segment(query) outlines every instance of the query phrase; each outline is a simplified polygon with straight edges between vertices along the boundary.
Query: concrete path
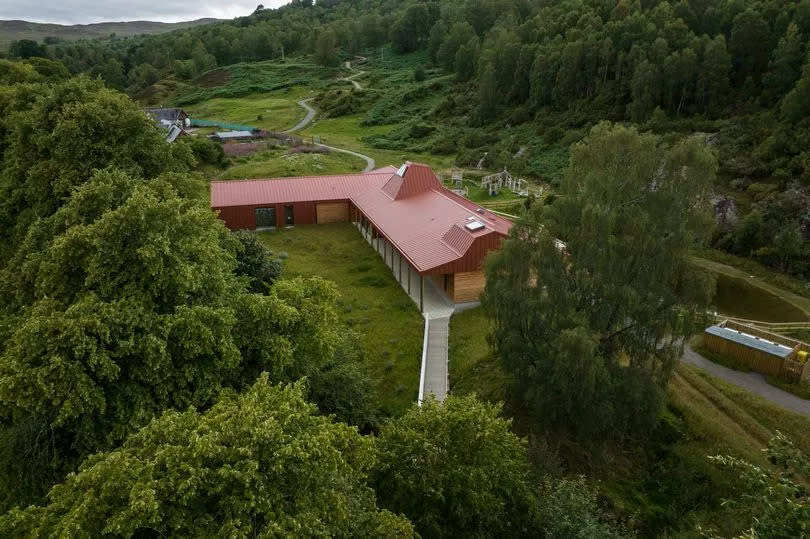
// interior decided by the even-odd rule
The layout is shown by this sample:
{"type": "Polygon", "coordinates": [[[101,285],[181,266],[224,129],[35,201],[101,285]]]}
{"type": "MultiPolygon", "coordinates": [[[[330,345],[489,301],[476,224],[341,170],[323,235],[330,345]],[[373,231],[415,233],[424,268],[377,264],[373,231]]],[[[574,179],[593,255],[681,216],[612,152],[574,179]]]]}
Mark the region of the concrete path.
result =
{"type": "Polygon", "coordinates": [[[753,393],[776,405],[799,414],[810,417],[810,401],[803,399],[783,390],[768,384],[764,377],[758,373],[737,371],[712,362],[699,354],[687,346],[682,357],[683,362],[697,367],[716,377],[753,393]]]}
{"type": "Polygon", "coordinates": [[[316,110],[308,104],[315,98],[308,98],[298,101],[297,104],[306,110],[306,115],[297,125],[290,129],[285,132],[289,133],[293,133],[302,130],[312,122],[316,114],[316,110]]]}
{"type": "Polygon", "coordinates": [[[429,317],[428,325],[427,354],[425,360],[425,371],[423,395],[434,395],[440,402],[445,399],[449,391],[448,382],[448,351],[449,317],[435,318],[429,317]]]}
{"type": "MultiPolygon", "coordinates": [[[[456,309],[448,297],[427,277],[424,281],[424,293],[421,299],[423,304],[423,316],[427,319],[428,329],[424,362],[424,376],[420,372],[420,382],[424,378],[424,386],[419,393],[425,396],[432,394],[440,401],[444,400],[449,390],[448,371],[448,339],[450,318],[456,309]]],[[[385,262],[403,289],[419,308],[421,284],[419,276],[415,271],[409,271],[407,263],[399,257],[396,251],[392,251],[391,246],[386,246],[384,241],[372,241],[369,234],[363,233],[364,239],[383,257],[385,262]]]]}

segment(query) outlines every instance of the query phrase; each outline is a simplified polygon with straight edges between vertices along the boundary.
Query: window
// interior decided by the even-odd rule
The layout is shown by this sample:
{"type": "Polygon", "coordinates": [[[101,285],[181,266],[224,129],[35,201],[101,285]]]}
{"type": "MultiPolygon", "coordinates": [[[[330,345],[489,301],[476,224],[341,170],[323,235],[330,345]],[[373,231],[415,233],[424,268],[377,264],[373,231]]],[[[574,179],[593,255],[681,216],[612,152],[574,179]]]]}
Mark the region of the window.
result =
{"type": "Polygon", "coordinates": [[[276,207],[270,207],[268,208],[255,208],[255,214],[256,228],[275,228],[277,223],[276,218],[276,207]]]}

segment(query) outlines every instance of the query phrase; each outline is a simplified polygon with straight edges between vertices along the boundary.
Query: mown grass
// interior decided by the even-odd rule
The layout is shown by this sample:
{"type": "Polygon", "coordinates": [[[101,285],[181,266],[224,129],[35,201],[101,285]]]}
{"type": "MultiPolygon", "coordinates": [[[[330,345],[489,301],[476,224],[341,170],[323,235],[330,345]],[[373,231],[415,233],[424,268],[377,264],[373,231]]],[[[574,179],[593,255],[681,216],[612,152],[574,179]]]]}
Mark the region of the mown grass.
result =
{"type": "Polygon", "coordinates": [[[186,112],[193,118],[231,123],[251,126],[272,131],[283,131],[296,125],[305,115],[304,109],[297,104],[297,100],[304,98],[309,92],[305,89],[298,87],[269,93],[248,95],[241,97],[228,97],[212,99],[185,107],[186,112]]]}
{"type": "Polygon", "coordinates": [[[287,253],[284,272],[287,277],[317,275],[335,282],[341,294],[338,310],[342,321],[361,334],[368,364],[369,374],[375,382],[377,400],[383,412],[390,415],[400,414],[417,399],[421,362],[421,352],[424,322],[414,303],[408,298],[382,260],[366,242],[351,224],[339,224],[298,226],[294,228],[260,233],[259,237],[275,253],[287,253]]]}
{"type": "Polygon", "coordinates": [[[234,160],[235,164],[219,175],[218,179],[228,180],[235,179],[264,178],[352,173],[360,172],[366,167],[366,162],[360,158],[340,152],[318,153],[290,153],[284,149],[261,151],[249,157],[242,157],[234,160]]]}

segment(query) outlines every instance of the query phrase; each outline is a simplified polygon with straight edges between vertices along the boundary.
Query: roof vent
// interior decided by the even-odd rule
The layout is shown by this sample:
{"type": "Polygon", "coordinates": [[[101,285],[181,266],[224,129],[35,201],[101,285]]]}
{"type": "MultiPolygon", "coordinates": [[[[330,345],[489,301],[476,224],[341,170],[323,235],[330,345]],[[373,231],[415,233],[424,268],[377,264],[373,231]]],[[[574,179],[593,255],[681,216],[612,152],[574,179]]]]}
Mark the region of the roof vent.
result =
{"type": "Polygon", "coordinates": [[[465,224],[465,228],[473,232],[478,231],[486,227],[485,226],[485,225],[478,221],[474,220],[465,224]]]}
{"type": "Polygon", "coordinates": [[[407,162],[398,169],[397,174],[398,176],[403,177],[406,173],[408,166],[407,162]]]}
{"type": "Polygon", "coordinates": [[[484,210],[481,208],[477,208],[475,211],[480,214],[484,214],[484,210]]]}

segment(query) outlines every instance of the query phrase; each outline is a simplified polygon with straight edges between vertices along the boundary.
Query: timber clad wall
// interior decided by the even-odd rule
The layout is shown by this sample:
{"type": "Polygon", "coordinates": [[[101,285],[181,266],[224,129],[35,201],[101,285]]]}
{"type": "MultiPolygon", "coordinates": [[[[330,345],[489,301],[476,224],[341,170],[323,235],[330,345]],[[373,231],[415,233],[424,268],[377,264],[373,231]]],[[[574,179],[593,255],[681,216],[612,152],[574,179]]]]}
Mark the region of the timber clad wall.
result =
{"type": "Polygon", "coordinates": [[[710,350],[725,357],[733,359],[753,371],[768,375],[780,376],[784,360],[765,352],[736,343],[715,335],[704,333],[702,337],[704,346],[710,350]]]}
{"type": "Polygon", "coordinates": [[[504,238],[495,234],[489,234],[476,238],[462,257],[454,261],[429,270],[429,274],[451,274],[463,272],[476,272],[480,270],[482,262],[486,257],[489,252],[499,249],[504,238]]]}
{"type": "Polygon", "coordinates": [[[321,203],[317,204],[317,223],[320,224],[343,222],[349,221],[349,202],[334,202],[332,203],[321,203]]]}
{"type": "Polygon", "coordinates": [[[485,284],[485,278],[483,270],[476,270],[478,271],[455,273],[453,281],[453,291],[451,296],[456,303],[462,303],[479,301],[479,296],[483,291],[485,284]]]}

